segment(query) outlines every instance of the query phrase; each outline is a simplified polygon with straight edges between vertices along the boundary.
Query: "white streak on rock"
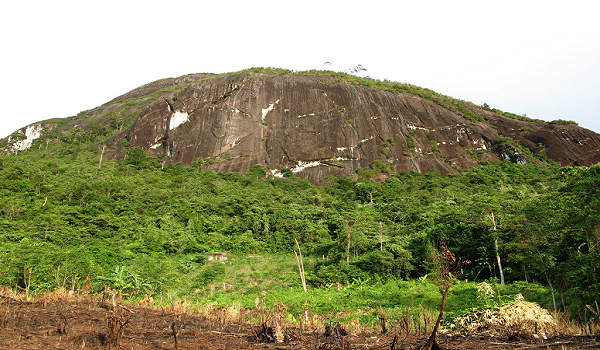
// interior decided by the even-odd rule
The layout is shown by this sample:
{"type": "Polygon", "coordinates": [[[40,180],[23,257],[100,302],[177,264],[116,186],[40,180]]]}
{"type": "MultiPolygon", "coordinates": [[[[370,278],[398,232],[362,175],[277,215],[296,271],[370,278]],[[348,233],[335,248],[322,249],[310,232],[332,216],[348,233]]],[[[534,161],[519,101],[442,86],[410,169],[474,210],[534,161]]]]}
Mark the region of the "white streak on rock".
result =
{"type": "Polygon", "coordinates": [[[264,122],[266,117],[270,111],[271,112],[274,108],[276,104],[277,105],[280,101],[281,100],[278,100],[268,106],[266,109],[262,109],[262,112],[261,121],[264,122]]]}
{"type": "MultiPolygon", "coordinates": [[[[341,147],[335,148],[338,150],[336,151],[341,151],[348,150],[352,151],[358,146],[349,146],[347,147],[341,147]]],[[[359,140],[359,144],[361,144],[367,141],[374,139],[374,136],[371,137],[366,139],[359,140]]]]}
{"type": "Polygon", "coordinates": [[[407,127],[411,130],[428,130],[427,128],[415,126],[414,124],[407,123],[407,127]]]}
{"type": "Polygon", "coordinates": [[[189,114],[185,112],[181,112],[177,111],[172,114],[170,120],[169,126],[169,130],[173,130],[175,128],[188,121],[189,121],[188,115],[189,114]]]}
{"type": "MultiPolygon", "coordinates": [[[[32,124],[25,128],[24,134],[26,138],[22,140],[17,141],[12,145],[12,149],[16,151],[28,149],[31,145],[34,140],[40,137],[43,128],[41,124],[32,124]]],[[[10,136],[9,139],[10,142],[10,136]]]]}
{"type": "Polygon", "coordinates": [[[306,169],[306,168],[313,167],[321,165],[320,161],[305,162],[299,161],[296,167],[292,169],[292,172],[295,173],[300,172],[306,169]]]}
{"type": "Polygon", "coordinates": [[[282,178],[285,176],[279,171],[281,170],[278,169],[274,169],[270,171],[270,174],[275,177],[282,178]]]}
{"type": "Polygon", "coordinates": [[[374,136],[369,137],[371,138],[363,139],[359,142],[361,143],[365,143],[364,142],[374,139],[374,136]]]}

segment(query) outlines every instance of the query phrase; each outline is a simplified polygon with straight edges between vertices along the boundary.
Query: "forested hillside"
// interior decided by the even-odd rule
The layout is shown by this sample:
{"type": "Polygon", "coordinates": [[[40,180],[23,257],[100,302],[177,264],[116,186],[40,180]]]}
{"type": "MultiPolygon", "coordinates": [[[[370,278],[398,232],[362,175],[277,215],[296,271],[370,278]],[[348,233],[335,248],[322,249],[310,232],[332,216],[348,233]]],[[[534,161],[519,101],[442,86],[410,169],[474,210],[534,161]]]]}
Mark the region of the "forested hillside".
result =
{"type": "MultiPolygon", "coordinates": [[[[101,150],[51,147],[28,150],[0,157],[0,285],[36,293],[64,286],[75,289],[100,288],[107,281],[115,285],[119,273],[127,273],[128,279],[120,288],[131,295],[175,291],[183,296],[190,291],[180,288],[186,276],[190,276],[207,260],[203,253],[219,251],[239,256],[293,253],[297,239],[304,254],[315,259],[306,271],[309,288],[324,288],[332,284],[419,278],[428,274],[427,251],[442,237],[452,252],[465,261],[461,278],[476,281],[500,281],[502,274],[507,283],[517,281],[537,282],[551,289],[556,309],[582,316],[589,307],[597,309],[600,292],[600,166],[585,168],[512,164],[508,161],[493,163],[461,173],[441,176],[435,172],[390,174],[384,163],[373,162],[370,169],[359,170],[356,177],[327,178],[319,187],[284,171],[285,178],[268,176],[263,168],[255,166],[242,173],[221,173],[203,170],[201,161],[188,168],[177,164],[164,165],[154,158],[147,158],[140,149],[125,145],[127,156],[122,160],[102,161],[101,150]],[[383,172],[389,177],[384,183],[377,182],[383,172]]],[[[208,284],[215,279],[206,274],[196,278],[197,284],[208,284]]],[[[199,286],[189,282],[190,290],[199,286]]]]}

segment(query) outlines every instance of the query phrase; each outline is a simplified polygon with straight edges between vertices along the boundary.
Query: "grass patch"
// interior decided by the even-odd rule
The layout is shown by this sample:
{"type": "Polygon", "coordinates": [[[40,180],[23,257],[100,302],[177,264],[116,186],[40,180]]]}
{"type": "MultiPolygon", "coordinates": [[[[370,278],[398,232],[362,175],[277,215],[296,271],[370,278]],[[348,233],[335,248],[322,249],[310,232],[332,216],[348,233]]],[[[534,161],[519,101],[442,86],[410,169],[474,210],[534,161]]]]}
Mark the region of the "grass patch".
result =
{"type": "MultiPolygon", "coordinates": [[[[162,300],[165,305],[184,298],[191,304],[198,308],[214,305],[225,307],[235,306],[253,311],[259,304],[266,309],[274,309],[277,303],[285,303],[289,320],[299,320],[306,310],[322,319],[343,322],[359,319],[361,325],[374,329],[378,328],[380,315],[386,317],[390,322],[399,321],[407,316],[419,319],[436,315],[441,302],[438,287],[426,278],[412,280],[392,279],[385,281],[355,281],[351,283],[330,284],[322,287],[309,286],[307,294],[303,292],[294,256],[289,254],[258,256],[233,256],[225,262],[200,262],[197,255],[172,257],[164,256],[152,261],[139,262],[137,267],[146,266],[143,275],[164,276],[156,285],[160,286],[154,294],[154,300],[162,300]]],[[[515,300],[516,295],[522,294],[526,299],[548,308],[551,304],[550,292],[541,285],[522,282],[516,282],[506,286],[492,285],[497,292],[493,300],[484,300],[478,297],[477,283],[462,281],[451,288],[448,298],[444,323],[449,324],[457,317],[477,308],[483,308],[487,304],[499,305],[505,302],[515,300]]],[[[305,262],[308,274],[318,259],[308,257],[305,262]]]]}

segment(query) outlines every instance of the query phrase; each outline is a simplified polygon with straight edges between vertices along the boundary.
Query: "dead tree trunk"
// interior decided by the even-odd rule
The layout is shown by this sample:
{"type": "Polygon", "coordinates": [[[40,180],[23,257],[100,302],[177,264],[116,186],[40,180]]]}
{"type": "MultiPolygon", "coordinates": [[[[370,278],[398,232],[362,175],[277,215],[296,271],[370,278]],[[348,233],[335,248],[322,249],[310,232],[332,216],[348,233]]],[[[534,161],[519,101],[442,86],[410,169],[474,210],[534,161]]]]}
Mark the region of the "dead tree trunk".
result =
{"type": "Polygon", "coordinates": [[[445,309],[447,297],[451,286],[456,282],[455,278],[459,275],[460,268],[463,263],[448,249],[444,240],[440,239],[438,242],[437,247],[433,249],[431,257],[432,269],[432,281],[438,286],[442,299],[439,314],[433,329],[425,345],[422,349],[430,350],[435,349],[440,349],[436,339],[437,332],[439,328],[445,309]]]}
{"type": "Polygon", "coordinates": [[[452,284],[447,284],[442,292],[442,301],[439,314],[431,334],[427,342],[423,348],[427,350],[440,349],[439,345],[437,344],[436,335],[444,313],[447,298],[451,285],[452,284]]]}
{"type": "Polygon", "coordinates": [[[99,163],[98,167],[101,168],[101,166],[103,159],[103,153],[104,155],[106,145],[103,145],[101,149],[100,148],[101,152],[99,159],[99,163]]]}
{"type": "Polygon", "coordinates": [[[351,229],[348,229],[347,234],[347,247],[346,251],[347,259],[347,265],[351,264],[350,263],[350,256],[351,238],[351,229]]]}
{"type": "MultiPolygon", "coordinates": [[[[500,278],[501,285],[505,285],[505,281],[502,264],[500,255],[499,254],[499,247],[498,238],[496,237],[494,239],[494,247],[499,270],[500,278]]],[[[497,226],[496,224],[495,217],[493,211],[492,211],[490,215],[491,220],[493,224],[494,236],[496,236],[497,226]]]]}
{"type": "Polygon", "coordinates": [[[555,294],[552,282],[551,281],[546,272],[545,276],[547,281],[550,288],[553,301],[554,312],[557,312],[557,303],[555,294]]]}
{"type": "Polygon", "coordinates": [[[298,248],[298,252],[295,251],[296,258],[298,266],[300,276],[304,292],[306,293],[307,291],[307,286],[306,282],[304,266],[303,262],[303,258],[299,244],[297,240],[295,240],[297,248],[298,248]]]}

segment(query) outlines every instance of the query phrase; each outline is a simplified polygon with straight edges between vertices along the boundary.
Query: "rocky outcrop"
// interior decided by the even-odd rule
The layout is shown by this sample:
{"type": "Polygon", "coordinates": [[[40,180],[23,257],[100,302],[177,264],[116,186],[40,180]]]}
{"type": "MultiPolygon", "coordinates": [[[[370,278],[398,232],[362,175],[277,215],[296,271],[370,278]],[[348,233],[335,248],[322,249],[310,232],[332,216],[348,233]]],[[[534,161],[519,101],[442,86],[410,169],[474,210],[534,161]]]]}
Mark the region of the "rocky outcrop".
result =
{"type": "Polygon", "coordinates": [[[24,127],[16,131],[3,140],[4,141],[2,149],[2,153],[13,153],[27,149],[32,146],[34,141],[40,137],[44,131],[48,132],[54,130],[58,125],[51,123],[37,122],[24,127]]]}
{"type": "Polygon", "coordinates": [[[574,125],[562,125],[514,119],[465,103],[463,107],[480,118],[466,118],[464,114],[444,107],[434,101],[404,92],[389,92],[351,83],[339,77],[265,74],[253,73],[219,77],[203,74],[159,81],[139,88],[85,114],[74,123],[83,127],[88,119],[100,119],[118,109],[135,116],[131,124],[106,141],[114,157],[124,157],[122,141],[126,139],[131,147],[139,147],[166,163],[181,162],[186,166],[202,159],[205,168],[220,171],[242,171],[258,164],[276,176],[281,176],[282,169],[289,168],[295,175],[317,182],[330,175],[337,176],[352,174],[359,168],[367,168],[375,162],[392,172],[411,171],[426,172],[432,169],[444,174],[478,166],[484,162],[508,159],[517,162],[537,162],[535,154],[541,154],[563,165],[589,165],[600,162],[600,135],[574,125]],[[125,101],[129,102],[128,109],[123,109],[125,101]]]}

